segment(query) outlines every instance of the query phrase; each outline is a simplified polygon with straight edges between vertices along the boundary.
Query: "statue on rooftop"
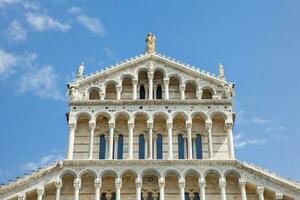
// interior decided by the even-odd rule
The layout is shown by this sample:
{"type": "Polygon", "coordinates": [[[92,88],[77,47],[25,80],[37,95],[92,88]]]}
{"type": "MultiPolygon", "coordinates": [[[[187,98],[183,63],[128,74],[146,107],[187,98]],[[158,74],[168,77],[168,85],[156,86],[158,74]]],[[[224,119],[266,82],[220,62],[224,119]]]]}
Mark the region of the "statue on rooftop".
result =
{"type": "Polygon", "coordinates": [[[76,78],[78,79],[82,79],[83,77],[84,67],[85,69],[83,62],[82,62],[78,68],[76,78]]]}
{"type": "Polygon", "coordinates": [[[155,44],[156,38],[154,34],[150,32],[150,33],[147,34],[146,40],[147,46],[145,52],[146,53],[154,53],[155,51],[155,44]]]}

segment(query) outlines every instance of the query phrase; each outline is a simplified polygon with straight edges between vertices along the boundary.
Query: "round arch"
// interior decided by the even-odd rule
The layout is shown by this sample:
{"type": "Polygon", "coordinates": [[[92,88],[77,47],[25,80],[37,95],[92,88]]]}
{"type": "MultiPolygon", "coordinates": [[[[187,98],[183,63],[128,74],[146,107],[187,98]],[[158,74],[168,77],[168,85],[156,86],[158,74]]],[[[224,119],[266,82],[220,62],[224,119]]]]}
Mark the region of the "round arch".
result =
{"type": "Polygon", "coordinates": [[[94,169],[90,168],[86,168],[86,169],[81,170],[78,175],[79,178],[83,178],[81,177],[85,175],[85,174],[89,174],[93,175],[93,176],[95,179],[100,177],[99,176],[98,172],[94,169]]]}
{"type": "Polygon", "coordinates": [[[185,179],[187,175],[191,174],[195,175],[199,178],[201,178],[201,174],[200,171],[197,170],[193,168],[189,168],[187,169],[183,172],[183,176],[185,179]]]}
{"type": "Polygon", "coordinates": [[[177,177],[179,179],[183,177],[179,170],[174,168],[168,168],[170,169],[166,169],[163,173],[163,177],[165,177],[169,175],[170,174],[175,174],[177,177]]]}
{"type": "Polygon", "coordinates": [[[189,118],[189,117],[186,112],[181,111],[177,111],[173,113],[172,112],[170,120],[172,120],[173,121],[176,116],[181,115],[185,118],[186,122],[191,120],[189,118]]]}
{"type": "Polygon", "coordinates": [[[105,169],[100,172],[100,176],[101,178],[106,175],[111,175],[115,177],[116,179],[118,177],[118,173],[115,171],[111,169],[105,169]]]}
{"type": "Polygon", "coordinates": [[[221,178],[222,177],[220,172],[216,169],[209,169],[205,171],[204,172],[202,177],[206,178],[207,175],[210,174],[210,173],[215,175],[219,178],[221,178]]]}
{"type": "Polygon", "coordinates": [[[209,118],[210,116],[210,120],[214,120],[212,119],[216,116],[220,116],[223,117],[226,122],[227,118],[227,114],[225,112],[221,111],[216,111],[211,113],[210,112],[209,118]]]}
{"type": "Polygon", "coordinates": [[[162,176],[161,172],[156,169],[152,168],[146,168],[148,169],[144,169],[142,172],[141,170],[140,177],[143,178],[145,174],[149,173],[153,173],[159,178],[163,177],[162,176]]]}
{"type": "Polygon", "coordinates": [[[167,122],[168,122],[170,117],[169,117],[168,113],[167,113],[163,111],[156,111],[158,112],[154,112],[151,117],[151,118],[154,122],[155,117],[158,116],[163,116],[166,121],[167,122]]]}
{"type": "Polygon", "coordinates": [[[74,177],[75,178],[79,177],[78,176],[77,172],[71,169],[66,169],[62,171],[59,176],[61,179],[66,175],[70,175],[74,177]]]}
{"type": "Polygon", "coordinates": [[[88,118],[90,122],[93,118],[93,115],[91,113],[87,112],[80,112],[76,114],[75,117],[76,123],[81,116],[85,116],[88,117],[88,118]]]}
{"type": "Polygon", "coordinates": [[[151,118],[150,117],[148,113],[143,111],[137,111],[139,112],[135,112],[133,115],[132,119],[135,120],[136,117],[140,115],[146,117],[147,121],[151,118]]]}
{"type": "Polygon", "coordinates": [[[192,121],[194,117],[198,115],[200,116],[205,120],[209,119],[208,118],[207,113],[206,113],[202,111],[196,111],[191,114],[191,119],[192,121]]]}
{"type": "Polygon", "coordinates": [[[129,122],[131,120],[131,116],[128,112],[124,111],[120,111],[116,112],[113,116],[113,120],[116,120],[119,116],[124,115],[127,119],[129,122]]]}
{"type": "Polygon", "coordinates": [[[96,121],[99,116],[103,116],[107,118],[109,119],[107,120],[111,120],[112,118],[111,114],[107,112],[103,111],[99,111],[101,112],[97,112],[95,115],[95,117],[96,121]]]}
{"type": "Polygon", "coordinates": [[[182,84],[183,80],[183,77],[179,74],[171,73],[173,74],[169,74],[168,77],[170,79],[173,77],[177,78],[179,82],[179,85],[182,84]]]}
{"type": "Polygon", "coordinates": [[[241,174],[235,169],[227,169],[223,174],[224,177],[226,178],[229,174],[233,174],[237,176],[239,178],[241,178],[241,174]]]}

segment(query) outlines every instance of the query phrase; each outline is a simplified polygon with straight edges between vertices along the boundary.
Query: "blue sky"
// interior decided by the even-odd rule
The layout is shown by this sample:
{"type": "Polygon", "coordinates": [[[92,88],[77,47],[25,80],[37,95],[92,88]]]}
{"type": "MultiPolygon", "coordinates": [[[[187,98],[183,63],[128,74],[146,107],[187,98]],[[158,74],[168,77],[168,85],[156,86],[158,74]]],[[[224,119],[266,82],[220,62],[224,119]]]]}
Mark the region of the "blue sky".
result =
{"type": "Polygon", "coordinates": [[[157,51],[172,57],[197,66],[204,70],[217,74],[217,66],[220,61],[224,65],[226,78],[236,84],[235,108],[237,119],[234,130],[237,159],[254,163],[286,177],[300,181],[300,156],[299,152],[300,136],[299,109],[300,95],[299,90],[300,84],[299,75],[300,31],[299,14],[300,1],[294,0],[208,1],[143,1],[134,1],[50,0],[0,0],[0,111],[0,126],[0,182],[5,182],[39,167],[64,158],[67,141],[67,127],[65,114],[68,110],[65,94],[67,82],[72,80],[78,65],[83,61],[86,67],[86,73],[92,72],[143,52],[145,46],[144,42],[146,33],[150,31],[157,35],[157,51]]]}

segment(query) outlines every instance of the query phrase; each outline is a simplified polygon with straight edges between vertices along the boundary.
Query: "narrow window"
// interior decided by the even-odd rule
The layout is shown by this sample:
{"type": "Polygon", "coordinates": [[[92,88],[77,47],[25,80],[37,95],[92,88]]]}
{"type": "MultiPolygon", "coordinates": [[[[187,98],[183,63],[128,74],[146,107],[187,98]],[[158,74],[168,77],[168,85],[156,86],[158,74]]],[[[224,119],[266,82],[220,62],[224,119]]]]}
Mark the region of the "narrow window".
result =
{"type": "Polygon", "coordinates": [[[189,193],[185,192],[185,200],[190,200],[189,195],[189,193]]]}
{"type": "Polygon", "coordinates": [[[162,136],[161,134],[157,134],[156,146],[157,148],[157,159],[162,159],[163,155],[163,145],[162,136]]]}
{"type": "Polygon", "coordinates": [[[184,159],[184,139],[182,134],[179,134],[178,137],[178,158],[180,159],[184,159]]]}
{"type": "Polygon", "coordinates": [[[140,135],[139,136],[139,159],[145,159],[145,144],[144,135],[142,134],[140,135]]]}
{"type": "Polygon", "coordinates": [[[141,86],[140,87],[140,99],[145,99],[145,89],[143,85],[141,86]]]}
{"type": "Polygon", "coordinates": [[[102,193],[101,196],[101,200],[107,200],[106,195],[106,193],[102,193]]]}
{"type": "Polygon", "coordinates": [[[118,154],[117,158],[119,159],[123,159],[123,135],[119,135],[118,142],[118,154]]]}
{"type": "Polygon", "coordinates": [[[99,159],[105,159],[105,154],[106,146],[105,135],[101,135],[100,138],[99,145],[100,143],[99,155],[99,159]]]}
{"type": "Polygon", "coordinates": [[[195,144],[196,142],[196,158],[198,159],[202,159],[202,140],[201,135],[197,134],[195,144]]]}
{"type": "Polygon", "coordinates": [[[194,200],[200,200],[200,197],[198,192],[195,192],[194,195],[194,200]]]}
{"type": "Polygon", "coordinates": [[[158,84],[156,91],[156,99],[162,99],[162,87],[159,85],[158,84]]]}
{"type": "Polygon", "coordinates": [[[116,193],[114,192],[110,195],[112,195],[111,200],[116,200],[116,193]]]}

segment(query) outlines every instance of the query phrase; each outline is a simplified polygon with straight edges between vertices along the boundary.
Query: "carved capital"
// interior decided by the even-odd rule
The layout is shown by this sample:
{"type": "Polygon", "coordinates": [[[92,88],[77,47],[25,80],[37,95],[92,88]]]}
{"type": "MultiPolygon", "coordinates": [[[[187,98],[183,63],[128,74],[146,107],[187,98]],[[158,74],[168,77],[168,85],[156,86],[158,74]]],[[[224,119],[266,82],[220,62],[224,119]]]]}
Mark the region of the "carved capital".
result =
{"type": "Polygon", "coordinates": [[[112,194],[107,194],[105,195],[107,200],[111,200],[112,198],[112,194]]]}
{"type": "Polygon", "coordinates": [[[115,124],[116,123],[112,122],[107,123],[109,124],[109,128],[111,129],[115,128],[115,124]]]}
{"type": "Polygon", "coordinates": [[[37,195],[39,196],[43,196],[44,194],[44,186],[38,186],[37,189],[37,195]]]}
{"type": "Polygon", "coordinates": [[[68,126],[70,130],[73,129],[75,129],[76,128],[76,124],[74,123],[69,123],[68,126]]]}
{"type": "Polygon", "coordinates": [[[116,91],[119,92],[121,92],[122,88],[122,85],[117,85],[116,87],[116,91]]]}
{"type": "Polygon", "coordinates": [[[165,78],[163,79],[165,87],[167,85],[169,85],[169,78],[165,78]]]}
{"type": "Polygon", "coordinates": [[[24,193],[20,193],[18,196],[18,200],[25,200],[26,196],[26,194],[24,193]]]}
{"type": "Polygon", "coordinates": [[[62,186],[62,180],[63,179],[59,178],[55,180],[55,186],[58,190],[59,187],[59,190],[62,186]]]}
{"type": "Polygon", "coordinates": [[[184,91],[186,86],[185,84],[181,84],[180,87],[180,91],[184,91]]]}
{"type": "Polygon", "coordinates": [[[95,129],[96,125],[95,123],[91,122],[89,124],[89,129],[95,129]]]}
{"type": "Polygon", "coordinates": [[[96,178],[94,181],[94,185],[96,189],[97,189],[101,188],[102,184],[102,180],[100,178],[96,178]]]}
{"type": "Polygon", "coordinates": [[[196,93],[197,98],[200,99],[202,98],[202,91],[200,90],[199,89],[196,93]]]}
{"type": "Polygon", "coordinates": [[[74,181],[74,188],[78,190],[81,188],[81,179],[80,178],[76,178],[74,181]]]}
{"type": "Polygon", "coordinates": [[[148,79],[153,79],[154,76],[154,72],[152,71],[148,71],[148,79]]]}
{"type": "Polygon", "coordinates": [[[192,127],[192,122],[188,122],[187,120],[186,124],[186,128],[189,129],[193,128],[192,127]]]}
{"type": "Polygon", "coordinates": [[[133,129],[134,127],[134,122],[128,122],[128,127],[129,129],[133,129]]]}
{"type": "Polygon", "coordinates": [[[219,179],[219,187],[221,188],[225,188],[226,186],[226,179],[223,177],[219,179]]]}
{"type": "Polygon", "coordinates": [[[205,130],[207,131],[212,128],[212,121],[208,120],[205,122],[205,130]]]}
{"type": "Polygon", "coordinates": [[[99,93],[100,95],[100,99],[103,100],[104,100],[105,96],[105,92],[101,92],[99,93]]]}
{"type": "Polygon", "coordinates": [[[243,179],[240,178],[239,180],[239,184],[240,188],[245,188],[247,182],[243,179]]]}
{"type": "Polygon", "coordinates": [[[264,191],[264,187],[262,186],[257,186],[256,191],[258,195],[263,195],[264,191]]]}
{"type": "Polygon", "coordinates": [[[283,199],[283,194],[281,193],[277,193],[276,191],[275,196],[276,200],[279,200],[283,199]]]}
{"type": "Polygon", "coordinates": [[[137,79],[132,79],[132,83],[133,85],[137,85],[138,81],[137,79]]]}
{"type": "Polygon", "coordinates": [[[116,190],[117,189],[121,189],[122,185],[122,179],[120,178],[116,178],[115,183],[116,190]]]}
{"type": "Polygon", "coordinates": [[[225,129],[230,130],[233,128],[233,122],[226,122],[225,125],[225,129]]]}
{"type": "Polygon", "coordinates": [[[158,183],[160,188],[165,186],[165,178],[159,178],[159,183],[158,183]]]}
{"type": "Polygon", "coordinates": [[[171,130],[173,126],[173,122],[167,122],[166,126],[167,124],[167,127],[168,131],[170,128],[171,130]]]}
{"type": "Polygon", "coordinates": [[[135,182],[136,186],[136,187],[141,188],[142,186],[142,179],[140,178],[136,178],[135,182]]]}
{"type": "Polygon", "coordinates": [[[153,129],[153,122],[147,122],[147,128],[149,129],[153,129]]]}
{"type": "Polygon", "coordinates": [[[184,178],[180,178],[179,181],[179,187],[180,189],[184,189],[185,185],[185,179],[184,178]]]}
{"type": "Polygon", "coordinates": [[[204,179],[203,177],[199,179],[199,186],[203,188],[206,186],[206,182],[205,177],[204,179]]]}
{"type": "Polygon", "coordinates": [[[194,199],[195,195],[194,193],[189,193],[189,199],[192,200],[194,199]]]}

